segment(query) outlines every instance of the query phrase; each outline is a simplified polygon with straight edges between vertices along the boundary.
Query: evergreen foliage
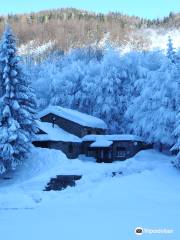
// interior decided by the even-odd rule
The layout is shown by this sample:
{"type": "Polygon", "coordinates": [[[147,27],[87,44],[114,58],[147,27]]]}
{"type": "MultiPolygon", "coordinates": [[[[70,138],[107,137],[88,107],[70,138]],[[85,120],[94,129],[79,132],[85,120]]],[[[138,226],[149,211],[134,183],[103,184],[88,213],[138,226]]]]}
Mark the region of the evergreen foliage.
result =
{"type": "Polygon", "coordinates": [[[35,119],[35,115],[36,103],[33,91],[27,78],[23,71],[21,66],[19,57],[17,55],[16,44],[16,40],[9,25],[7,26],[4,33],[1,43],[0,50],[1,80],[1,103],[0,134],[0,157],[1,173],[6,170],[13,169],[25,159],[28,152],[30,148],[31,141],[36,129],[35,119]]]}

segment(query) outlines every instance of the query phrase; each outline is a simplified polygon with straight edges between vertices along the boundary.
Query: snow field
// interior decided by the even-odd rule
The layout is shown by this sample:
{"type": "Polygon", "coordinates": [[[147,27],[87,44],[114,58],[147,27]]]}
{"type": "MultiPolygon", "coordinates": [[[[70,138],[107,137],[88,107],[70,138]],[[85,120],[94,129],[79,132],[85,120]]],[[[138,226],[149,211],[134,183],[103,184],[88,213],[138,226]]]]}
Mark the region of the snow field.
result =
{"type": "Polygon", "coordinates": [[[1,235],[9,240],[24,239],[29,240],[64,239],[62,240],[78,239],[136,239],[134,232],[135,227],[140,226],[148,228],[171,228],[175,230],[171,236],[158,234],[152,236],[149,234],[145,234],[142,239],[171,239],[179,240],[180,234],[178,227],[178,223],[180,215],[180,211],[179,207],[180,197],[179,193],[180,189],[179,182],[180,172],[171,166],[171,162],[174,158],[163,155],[153,150],[142,151],[132,158],[122,162],[115,162],[111,164],[98,164],[89,159],[79,160],[68,160],[64,154],[56,150],[33,148],[26,165],[21,167],[12,175],[13,179],[10,185],[7,180],[1,180],[0,197],[0,213],[1,235]],[[77,181],[76,187],[72,188],[68,188],[59,192],[43,192],[42,190],[51,177],[59,174],[83,174],[82,180],[77,181]],[[124,173],[112,177],[112,172],[120,171],[124,173]]]}

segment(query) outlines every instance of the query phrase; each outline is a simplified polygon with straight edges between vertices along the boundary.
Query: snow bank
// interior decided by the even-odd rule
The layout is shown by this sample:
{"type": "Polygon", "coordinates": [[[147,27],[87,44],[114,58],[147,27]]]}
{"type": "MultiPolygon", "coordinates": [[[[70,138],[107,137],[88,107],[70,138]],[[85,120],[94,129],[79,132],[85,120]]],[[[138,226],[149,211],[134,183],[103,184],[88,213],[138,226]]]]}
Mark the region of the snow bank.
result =
{"type": "MultiPolygon", "coordinates": [[[[61,151],[57,150],[41,148],[37,148],[33,147],[31,153],[29,157],[26,161],[24,165],[20,166],[15,172],[11,172],[6,175],[13,179],[9,180],[5,180],[1,179],[0,182],[1,187],[0,190],[0,197],[6,190],[9,192],[13,191],[14,195],[20,194],[31,195],[38,191],[38,195],[47,195],[42,191],[51,178],[57,175],[65,174],[82,175],[83,177],[79,182],[78,187],[80,184],[82,189],[87,189],[93,187],[94,188],[96,184],[102,183],[108,179],[106,178],[111,178],[113,172],[119,172],[123,173],[123,176],[128,176],[128,175],[141,173],[145,171],[151,171],[158,168],[163,164],[163,167],[166,163],[168,166],[171,158],[164,155],[158,153],[153,150],[146,150],[140,152],[132,158],[122,162],[114,162],[110,164],[106,163],[99,164],[94,161],[88,161],[87,157],[85,158],[70,160],[61,151]]],[[[11,201],[14,201],[13,197],[11,201]]],[[[1,205],[1,199],[0,201],[0,207],[1,205]]],[[[23,200],[22,203],[23,206],[23,200]]]]}

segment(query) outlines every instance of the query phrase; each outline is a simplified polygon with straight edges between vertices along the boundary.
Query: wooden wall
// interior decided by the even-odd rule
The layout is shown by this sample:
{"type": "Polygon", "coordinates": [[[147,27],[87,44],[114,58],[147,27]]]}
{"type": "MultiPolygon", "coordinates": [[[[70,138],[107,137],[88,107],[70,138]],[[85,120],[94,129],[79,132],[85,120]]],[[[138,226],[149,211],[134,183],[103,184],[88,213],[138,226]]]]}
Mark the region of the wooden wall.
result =
{"type": "Polygon", "coordinates": [[[78,158],[78,157],[80,153],[80,145],[81,143],[62,142],[61,141],[55,142],[57,141],[34,141],[33,144],[37,147],[39,147],[53,149],[61,150],[64,154],[65,153],[68,158],[73,159],[78,158]]]}

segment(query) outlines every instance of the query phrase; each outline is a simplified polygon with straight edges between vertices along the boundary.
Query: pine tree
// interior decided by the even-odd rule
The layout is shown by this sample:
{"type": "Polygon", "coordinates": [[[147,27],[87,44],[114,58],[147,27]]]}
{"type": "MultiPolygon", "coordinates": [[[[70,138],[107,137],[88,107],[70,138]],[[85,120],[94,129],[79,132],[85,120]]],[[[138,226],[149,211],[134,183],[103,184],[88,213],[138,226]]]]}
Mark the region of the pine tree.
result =
{"type": "Polygon", "coordinates": [[[175,62],[175,51],[173,46],[173,42],[170,36],[169,35],[167,46],[167,56],[174,64],[175,62]]]}
{"type": "Polygon", "coordinates": [[[180,65],[178,64],[177,63],[177,67],[179,75],[178,74],[179,78],[177,79],[179,79],[178,83],[177,92],[177,101],[178,111],[176,115],[176,120],[175,129],[174,133],[177,139],[176,143],[173,147],[172,150],[176,152],[177,152],[176,163],[175,161],[176,168],[177,166],[180,170],[180,65]]]}
{"type": "Polygon", "coordinates": [[[175,132],[174,132],[177,137],[177,143],[173,146],[172,151],[175,151],[173,150],[177,151],[177,155],[176,159],[175,164],[177,168],[180,168],[180,111],[178,115],[177,113],[177,122],[175,132]]]}
{"type": "Polygon", "coordinates": [[[7,26],[4,33],[1,43],[0,60],[0,64],[2,68],[2,76],[1,80],[2,86],[1,107],[0,130],[0,169],[1,173],[6,170],[13,169],[24,160],[29,150],[32,138],[36,130],[35,117],[36,102],[35,99],[34,94],[26,76],[24,73],[20,63],[20,59],[17,55],[16,44],[16,40],[12,32],[11,28],[7,26]]]}
{"type": "Polygon", "coordinates": [[[157,75],[156,81],[158,81],[157,78],[162,79],[159,83],[160,87],[160,91],[155,94],[159,96],[160,100],[160,105],[154,117],[156,120],[156,133],[155,138],[159,140],[159,142],[172,146],[176,141],[176,136],[174,135],[174,131],[176,122],[176,118],[178,111],[179,104],[178,103],[178,89],[180,78],[176,64],[170,61],[169,61],[162,65],[163,66],[161,70],[157,75]]]}

